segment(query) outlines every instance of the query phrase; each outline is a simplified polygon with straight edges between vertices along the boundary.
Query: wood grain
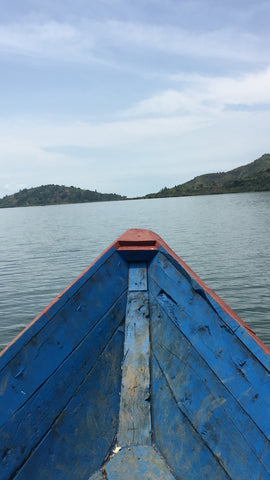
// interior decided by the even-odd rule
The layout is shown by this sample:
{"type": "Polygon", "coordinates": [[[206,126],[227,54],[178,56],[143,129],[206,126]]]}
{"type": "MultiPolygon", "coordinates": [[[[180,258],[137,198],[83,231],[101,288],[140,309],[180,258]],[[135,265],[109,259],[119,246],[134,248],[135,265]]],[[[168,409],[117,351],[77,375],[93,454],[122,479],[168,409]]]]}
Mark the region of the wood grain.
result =
{"type": "Polygon", "coordinates": [[[130,445],[151,444],[150,392],[149,347],[149,317],[148,296],[148,292],[129,292],[128,295],[126,320],[125,325],[125,334],[124,359],[122,369],[122,380],[119,423],[119,428],[117,438],[117,442],[121,447],[130,445]]]}

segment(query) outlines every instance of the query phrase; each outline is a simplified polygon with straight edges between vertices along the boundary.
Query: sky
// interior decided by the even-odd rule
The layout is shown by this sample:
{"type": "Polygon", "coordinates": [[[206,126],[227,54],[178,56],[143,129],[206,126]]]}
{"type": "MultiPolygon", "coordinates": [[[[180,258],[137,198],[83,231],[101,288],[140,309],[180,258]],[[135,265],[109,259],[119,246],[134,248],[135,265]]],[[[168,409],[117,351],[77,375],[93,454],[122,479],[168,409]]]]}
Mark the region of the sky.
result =
{"type": "Polygon", "coordinates": [[[270,0],[129,0],[0,0],[0,197],[23,189],[51,183],[120,194],[132,197],[158,191],[165,186],[170,187],[183,183],[200,174],[228,170],[253,161],[265,153],[269,153],[270,127],[270,0]]]}

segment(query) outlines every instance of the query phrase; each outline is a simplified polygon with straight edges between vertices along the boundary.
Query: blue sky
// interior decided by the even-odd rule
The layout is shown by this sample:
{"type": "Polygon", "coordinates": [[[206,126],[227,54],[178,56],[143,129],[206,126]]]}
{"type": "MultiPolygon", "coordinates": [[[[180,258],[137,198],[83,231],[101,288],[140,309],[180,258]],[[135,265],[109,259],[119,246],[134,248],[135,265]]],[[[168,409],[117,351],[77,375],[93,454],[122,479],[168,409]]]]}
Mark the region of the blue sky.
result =
{"type": "Polygon", "coordinates": [[[16,192],[20,189],[50,183],[70,185],[131,196],[141,195],[181,183],[203,173],[228,170],[253,160],[269,152],[270,110],[270,2],[259,0],[188,0],[76,0],[0,0],[0,196],[16,192]]]}

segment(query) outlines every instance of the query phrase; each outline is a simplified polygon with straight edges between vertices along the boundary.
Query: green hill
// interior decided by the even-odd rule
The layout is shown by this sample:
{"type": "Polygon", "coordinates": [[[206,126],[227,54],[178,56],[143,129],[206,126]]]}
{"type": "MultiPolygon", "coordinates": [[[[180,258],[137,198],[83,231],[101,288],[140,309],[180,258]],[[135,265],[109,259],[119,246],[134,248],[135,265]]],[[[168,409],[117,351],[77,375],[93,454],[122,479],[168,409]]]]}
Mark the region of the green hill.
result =
{"type": "Polygon", "coordinates": [[[263,191],[270,190],[270,154],[264,154],[263,156],[249,164],[236,168],[227,172],[212,173],[199,176],[183,184],[169,188],[165,187],[161,190],[159,192],[146,195],[145,198],[154,198],[180,196],[201,195],[244,192],[263,191]]]}
{"type": "MultiPolygon", "coordinates": [[[[201,175],[183,184],[169,188],[165,187],[158,192],[149,194],[142,198],[152,198],[203,195],[229,193],[261,191],[266,191],[270,190],[270,154],[264,154],[262,157],[250,163],[226,172],[221,172],[201,175]]],[[[60,204],[81,203],[123,200],[127,197],[112,193],[100,193],[96,191],[86,190],[71,186],[69,187],[50,184],[28,189],[24,189],[14,194],[3,197],[0,201],[0,208],[52,205],[60,204]]]]}
{"type": "Polygon", "coordinates": [[[69,187],[50,184],[28,189],[24,189],[12,195],[6,196],[0,199],[0,208],[20,207],[31,206],[39,206],[60,204],[79,203],[97,202],[119,200],[127,198],[114,193],[100,193],[96,191],[85,190],[71,186],[69,187]]]}

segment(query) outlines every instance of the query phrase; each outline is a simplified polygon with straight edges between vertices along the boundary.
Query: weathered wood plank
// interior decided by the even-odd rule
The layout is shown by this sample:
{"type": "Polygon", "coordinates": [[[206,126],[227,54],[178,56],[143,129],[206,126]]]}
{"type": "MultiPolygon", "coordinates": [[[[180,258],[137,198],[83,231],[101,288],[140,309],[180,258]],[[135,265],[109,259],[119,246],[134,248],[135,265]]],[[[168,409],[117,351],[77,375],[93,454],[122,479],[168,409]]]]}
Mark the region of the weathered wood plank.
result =
{"type": "Polygon", "coordinates": [[[183,275],[187,278],[194,291],[204,296],[206,300],[212,307],[226,326],[240,338],[242,343],[246,346],[264,367],[269,371],[270,369],[270,356],[264,349],[264,345],[257,342],[252,333],[249,335],[246,329],[233,317],[237,314],[231,311],[229,307],[227,309],[222,299],[214,298],[216,296],[214,292],[211,293],[210,289],[203,290],[202,286],[197,281],[188,271],[189,267],[186,265],[187,271],[163,246],[159,246],[159,253],[166,257],[173,266],[183,275]]]}
{"type": "Polygon", "coordinates": [[[268,463],[268,472],[264,462],[270,453],[269,442],[239,405],[226,388],[218,379],[178,328],[165,314],[157,304],[156,309],[151,301],[151,318],[155,319],[151,324],[152,349],[179,407],[202,438],[216,458],[222,460],[222,464],[232,479],[240,479],[252,477],[263,479],[269,478],[270,465],[268,463]]]}
{"type": "Polygon", "coordinates": [[[118,299],[127,288],[128,272],[126,264],[116,252],[102,265],[62,307],[46,324],[37,334],[33,336],[7,364],[4,363],[4,356],[0,361],[1,365],[0,402],[0,426],[19,408],[23,405],[74,349],[87,333],[118,299]]]}
{"type": "Polygon", "coordinates": [[[131,263],[129,267],[129,290],[132,291],[146,291],[148,287],[147,286],[147,265],[144,261],[140,263],[131,263]]]}
{"type": "Polygon", "coordinates": [[[194,291],[188,281],[162,254],[158,254],[153,261],[149,268],[149,288],[160,304],[166,312],[178,326],[222,382],[263,432],[267,436],[270,430],[270,417],[264,414],[266,408],[270,411],[270,379],[268,373],[264,367],[253,355],[226,324],[222,321],[214,310],[199,293],[194,291]]]}
{"type": "Polygon", "coordinates": [[[155,451],[154,448],[147,446],[136,446],[138,447],[124,448],[113,457],[106,466],[105,471],[108,480],[140,480],[144,479],[151,480],[175,480],[175,478],[170,471],[162,456],[155,451]]]}
{"type": "Polygon", "coordinates": [[[128,295],[125,331],[124,359],[122,369],[122,382],[120,406],[119,426],[117,438],[117,442],[121,447],[130,445],[147,444],[151,443],[150,393],[149,346],[149,317],[148,292],[129,292],[128,295]]]}
{"type": "Polygon", "coordinates": [[[48,432],[38,446],[33,450],[25,463],[15,476],[13,480],[28,480],[32,478],[36,480],[54,479],[61,480],[74,479],[87,480],[89,476],[100,468],[111,449],[115,438],[118,420],[119,406],[119,397],[121,378],[121,363],[123,352],[123,333],[117,331],[110,342],[97,361],[95,366],[85,378],[68,404],[57,418],[48,432]]]}
{"type": "Polygon", "coordinates": [[[104,476],[101,472],[97,471],[99,472],[94,473],[89,479],[90,480],[106,480],[105,474],[104,476]]]}
{"type": "MultiPolygon", "coordinates": [[[[5,479],[22,464],[35,446],[43,437],[59,414],[67,404],[85,378],[89,373],[103,350],[123,320],[126,308],[126,294],[124,294],[114,306],[86,336],[68,357],[35,393],[5,424],[0,431],[0,458],[2,458],[2,474],[5,479]],[[23,450],[22,446],[27,437],[23,450]]],[[[125,338],[122,332],[123,342],[125,338]]]]}
{"type": "Polygon", "coordinates": [[[110,257],[117,255],[114,248],[108,250],[82,273],[79,277],[62,292],[58,295],[46,309],[46,311],[40,313],[22,333],[17,337],[16,341],[11,343],[4,351],[0,352],[0,371],[9,363],[11,359],[15,357],[20,350],[25,345],[39,332],[47,325],[55,315],[77,291],[79,291],[82,286],[87,283],[90,278],[103,266],[110,257]]]}
{"type": "Polygon", "coordinates": [[[212,454],[200,435],[196,431],[183,413],[178,407],[175,399],[155,358],[151,356],[151,376],[152,380],[151,384],[153,440],[159,450],[165,459],[177,479],[185,479],[200,480],[204,479],[229,480],[229,477],[222,466],[212,454]]]}

